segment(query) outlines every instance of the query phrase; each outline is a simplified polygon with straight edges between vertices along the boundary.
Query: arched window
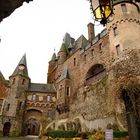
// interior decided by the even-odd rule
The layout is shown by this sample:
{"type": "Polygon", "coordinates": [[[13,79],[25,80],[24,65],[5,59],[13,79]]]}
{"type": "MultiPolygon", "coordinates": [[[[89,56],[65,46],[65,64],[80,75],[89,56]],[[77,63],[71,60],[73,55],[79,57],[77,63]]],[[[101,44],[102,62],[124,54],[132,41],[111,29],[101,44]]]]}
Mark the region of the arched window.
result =
{"type": "Polygon", "coordinates": [[[87,80],[96,76],[100,74],[105,72],[105,69],[102,64],[97,64],[93,66],[88,70],[86,77],[86,81],[87,80]]]}

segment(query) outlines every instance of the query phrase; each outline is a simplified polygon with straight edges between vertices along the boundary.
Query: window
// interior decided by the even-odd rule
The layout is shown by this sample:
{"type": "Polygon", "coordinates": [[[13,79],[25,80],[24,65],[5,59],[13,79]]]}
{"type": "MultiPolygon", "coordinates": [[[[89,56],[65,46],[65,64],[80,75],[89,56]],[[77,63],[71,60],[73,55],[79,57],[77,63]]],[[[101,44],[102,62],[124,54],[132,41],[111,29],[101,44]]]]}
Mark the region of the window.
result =
{"type": "Polygon", "coordinates": [[[32,100],[35,101],[36,99],[36,95],[34,95],[36,94],[32,95],[32,100]]]}
{"type": "Polygon", "coordinates": [[[22,109],[22,102],[20,102],[19,105],[19,110],[22,109]]]}
{"type": "Polygon", "coordinates": [[[126,13],[127,11],[127,9],[126,4],[121,4],[121,8],[123,13],[126,13]]]}
{"type": "Polygon", "coordinates": [[[60,85],[59,90],[59,97],[61,97],[62,93],[62,85],[60,85]]]}
{"type": "Polygon", "coordinates": [[[22,80],[22,85],[24,85],[25,81],[25,79],[22,80]]]}
{"type": "Polygon", "coordinates": [[[117,27],[114,27],[113,30],[114,36],[117,36],[118,34],[118,32],[117,27]]]}
{"type": "Polygon", "coordinates": [[[102,49],[102,43],[100,43],[99,46],[99,51],[103,50],[102,49]]]}
{"type": "Polygon", "coordinates": [[[47,102],[50,102],[51,100],[51,96],[47,96],[47,102]]]}
{"type": "Polygon", "coordinates": [[[74,58],[74,66],[76,66],[76,58],[74,58]]]}
{"type": "Polygon", "coordinates": [[[8,102],[6,109],[6,111],[9,111],[10,107],[10,104],[8,102]]]}
{"type": "Polygon", "coordinates": [[[84,56],[84,60],[86,64],[86,58],[87,60],[86,56],[87,57],[86,53],[84,56]]]}
{"type": "Polygon", "coordinates": [[[118,57],[119,56],[121,52],[120,46],[119,43],[116,47],[116,51],[118,57]]]}
{"type": "Polygon", "coordinates": [[[91,55],[94,56],[95,54],[95,52],[93,48],[91,51],[91,55]]]}
{"type": "Polygon", "coordinates": [[[24,103],[20,102],[17,104],[17,109],[16,107],[17,111],[18,111],[22,109],[23,109],[23,108],[22,104],[24,103]]]}
{"type": "Polygon", "coordinates": [[[45,99],[45,95],[43,98],[43,96],[39,96],[39,101],[44,101],[42,100],[47,101],[45,99]]]}
{"type": "Polygon", "coordinates": [[[70,87],[67,87],[66,90],[66,95],[69,96],[70,96],[70,87]]]}
{"type": "Polygon", "coordinates": [[[51,118],[52,116],[52,111],[50,110],[49,109],[47,114],[48,118],[51,118]]]}
{"type": "Polygon", "coordinates": [[[15,84],[15,77],[12,82],[12,84],[15,84]]]}
{"type": "Polygon", "coordinates": [[[0,99],[0,114],[1,114],[3,102],[3,99],[0,99]]]}

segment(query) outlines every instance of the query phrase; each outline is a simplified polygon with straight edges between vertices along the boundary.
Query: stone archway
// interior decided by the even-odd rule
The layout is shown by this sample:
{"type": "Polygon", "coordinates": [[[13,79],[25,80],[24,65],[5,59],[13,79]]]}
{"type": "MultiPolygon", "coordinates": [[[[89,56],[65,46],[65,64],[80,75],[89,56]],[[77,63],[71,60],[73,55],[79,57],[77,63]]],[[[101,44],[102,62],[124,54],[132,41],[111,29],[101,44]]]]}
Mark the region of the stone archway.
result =
{"type": "Polygon", "coordinates": [[[120,91],[121,97],[124,103],[125,107],[125,109],[126,119],[128,127],[128,131],[130,139],[135,140],[139,140],[140,138],[140,85],[138,84],[131,83],[127,85],[121,87],[120,91]]]}
{"type": "Polygon", "coordinates": [[[31,118],[27,120],[24,125],[25,134],[28,135],[39,135],[40,129],[40,124],[37,119],[33,118],[31,118]]]}
{"type": "Polygon", "coordinates": [[[6,122],[5,124],[4,122],[3,131],[3,136],[9,136],[11,125],[11,123],[10,122],[6,122]]]}
{"type": "Polygon", "coordinates": [[[105,65],[100,64],[96,64],[94,65],[88,70],[86,74],[85,79],[86,84],[89,84],[95,81],[97,81],[97,79],[99,79],[105,76],[106,74],[106,70],[104,66],[105,65]]]}

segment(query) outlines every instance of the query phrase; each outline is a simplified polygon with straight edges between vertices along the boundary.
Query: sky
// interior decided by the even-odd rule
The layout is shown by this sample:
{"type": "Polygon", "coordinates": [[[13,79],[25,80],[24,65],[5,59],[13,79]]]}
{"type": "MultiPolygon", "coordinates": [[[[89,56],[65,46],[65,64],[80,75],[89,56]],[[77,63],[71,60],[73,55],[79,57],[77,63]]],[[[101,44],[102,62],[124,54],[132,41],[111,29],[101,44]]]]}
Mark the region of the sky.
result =
{"type": "MultiPolygon", "coordinates": [[[[12,74],[23,55],[26,53],[27,64],[28,70],[28,74],[31,79],[31,82],[38,83],[46,83],[47,79],[48,63],[52,56],[54,52],[58,52],[62,43],[63,38],[66,32],[70,34],[72,38],[79,39],[77,38],[83,34],[88,40],[87,24],[90,22],[94,23],[93,16],[90,9],[90,3],[86,0],[34,0],[28,4],[24,2],[22,6],[14,11],[9,17],[4,19],[0,24],[0,36],[1,40],[0,45],[0,70],[7,81],[12,74]]],[[[95,23],[95,34],[100,33],[103,28],[98,24],[100,23],[95,23]]]]}

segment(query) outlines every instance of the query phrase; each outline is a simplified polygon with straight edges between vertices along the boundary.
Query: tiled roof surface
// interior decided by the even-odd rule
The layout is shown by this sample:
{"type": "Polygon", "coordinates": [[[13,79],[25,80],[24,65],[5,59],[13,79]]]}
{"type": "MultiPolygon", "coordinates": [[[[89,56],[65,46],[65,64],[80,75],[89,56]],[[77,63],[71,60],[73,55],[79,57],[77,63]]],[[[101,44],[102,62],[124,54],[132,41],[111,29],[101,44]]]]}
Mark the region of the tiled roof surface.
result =
{"type": "Polygon", "coordinates": [[[69,76],[69,74],[67,66],[65,66],[61,75],[59,79],[59,81],[60,81],[64,79],[70,79],[69,76]]]}
{"type": "Polygon", "coordinates": [[[53,84],[45,84],[35,83],[31,83],[29,87],[28,91],[39,92],[56,92],[56,90],[53,84]]]}

